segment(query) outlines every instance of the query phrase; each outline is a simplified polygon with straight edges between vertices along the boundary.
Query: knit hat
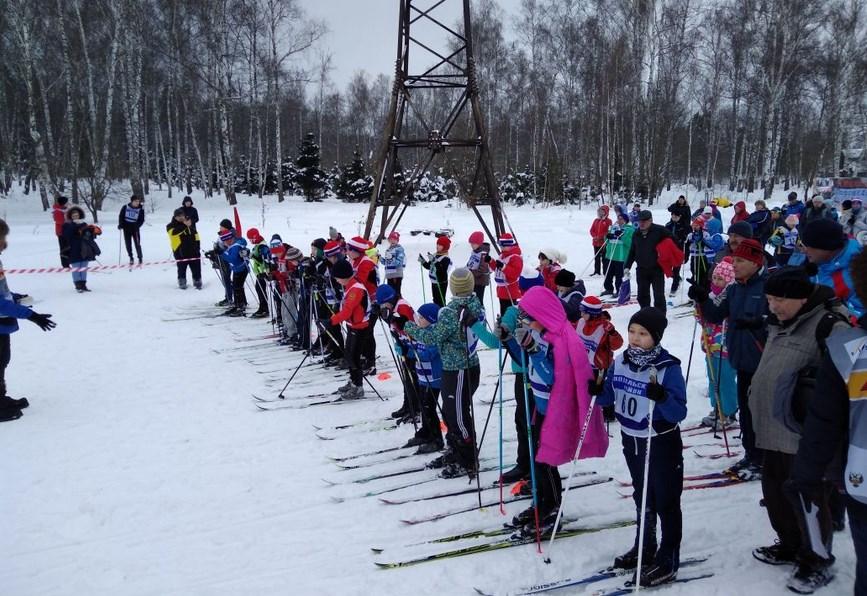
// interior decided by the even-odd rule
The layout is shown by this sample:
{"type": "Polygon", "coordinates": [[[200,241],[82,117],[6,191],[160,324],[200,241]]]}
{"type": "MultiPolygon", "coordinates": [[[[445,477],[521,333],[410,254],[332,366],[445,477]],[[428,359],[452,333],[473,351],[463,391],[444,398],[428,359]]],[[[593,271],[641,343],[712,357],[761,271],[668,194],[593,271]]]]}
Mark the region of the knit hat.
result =
{"type": "Polygon", "coordinates": [[[713,270],[713,276],[718,276],[725,280],[725,284],[728,285],[735,281],[735,274],[731,259],[730,257],[725,257],[722,261],[715,266],[713,270]]]}
{"type": "Polygon", "coordinates": [[[298,248],[291,245],[287,245],[285,256],[286,260],[292,261],[296,260],[299,261],[305,258],[303,254],[298,248]]]}
{"type": "Polygon", "coordinates": [[[337,240],[339,236],[339,234],[337,230],[333,227],[329,227],[329,238],[332,240],[337,240]]]}
{"type": "Polygon", "coordinates": [[[575,283],[576,277],[574,273],[570,271],[565,269],[561,269],[555,276],[555,285],[563,287],[571,288],[575,283]]]}
{"type": "Polygon", "coordinates": [[[840,224],[829,219],[822,218],[811,221],[801,229],[800,237],[804,246],[816,249],[834,251],[842,249],[846,244],[847,238],[840,224]]]}
{"type": "Polygon", "coordinates": [[[323,247],[324,255],[327,257],[338,255],[342,249],[341,245],[338,241],[331,240],[325,244],[324,249],[323,247]]]}
{"type": "Polygon", "coordinates": [[[694,219],[693,220],[691,226],[696,227],[703,229],[704,229],[706,221],[702,217],[698,217],[694,219]]]}
{"type": "Polygon", "coordinates": [[[647,221],[652,220],[652,213],[648,210],[643,210],[639,212],[638,217],[638,221],[647,221]]]}
{"type": "Polygon", "coordinates": [[[532,287],[544,285],[544,280],[538,270],[532,269],[525,269],[520,276],[518,281],[519,287],[522,292],[525,292],[532,287]]]}
{"type": "Polygon", "coordinates": [[[425,303],[418,308],[416,312],[430,323],[433,324],[438,321],[438,315],[441,307],[439,305],[432,303],[425,303]]]}
{"type": "Polygon", "coordinates": [[[637,324],[645,328],[649,333],[653,339],[655,344],[659,344],[662,338],[667,325],[667,320],[664,312],[654,307],[644,307],[638,311],[630,318],[629,325],[637,324]]]}
{"type": "Polygon", "coordinates": [[[795,214],[791,214],[784,219],[785,223],[790,226],[797,226],[799,222],[799,217],[795,214]]]}
{"type": "Polygon", "coordinates": [[[224,242],[226,242],[235,238],[234,230],[233,229],[229,229],[224,232],[220,234],[219,239],[224,242]]]}
{"type": "Polygon", "coordinates": [[[753,239],[744,239],[738,246],[736,250],[732,253],[732,257],[738,257],[752,262],[761,268],[764,264],[764,253],[762,247],[759,242],[753,239]]]}
{"type": "Polygon", "coordinates": [[[499,236],[498,241],[501,247],[511,247],[516,245],[517,243],[512,234],[508,233],[504,233],[499,236]]]}
{"type": "Polygon", "coordinates": [[[269,241],[269,245],[273,247],[273,246],[277,246],[282,245],[282,239],[280,235],[278,234],[273,234],[271,240],[269,241]]]}
{"type": "Polygon", "coordinates": [[[484,243],[484,236],[483,232],[479,231],[475,231],[469,236],[468,243],[473,244],[478,244],[480,245],[484,243]]]}
{"type": "Polygon", "coordinates": [[[359,236],[357,236],[352,238],[346,242],[347,248],[349,250],[353,250],[360,253],[367,251],[370,246],[369,242],[365,239],[359,236]]]}
{"type": "Polygon", "coordinates": [[[327,244],[326,240],[322,238],[316,238],[311,244],[311,246],[316,248],[320,250],[324,250],[327,244]]]}
{"type": "Polygon", "coordinates": [[[69,198],[65,196],[58,196],[56,200],[56,203],[62,206],[67,204],[69,200],[69,198]]]}
{"type": "Polygon", "coordinates": [[[264,239],[261,235],[257,228],[249,228],[246,233],[246,236],[248,240],[255,244],[257,244],[264,241],[264,239]]]}
{"type": "Polygon", "coordinates": [[[397,298],[397,294],[395,290],[391,285],[384,284],[377,287],[375,297],[378,304],[390,303],[395,305],[397,298]]]}
{"type": "Polygon", "coordinates": [[[388,236],[387,238],[389,241],[394,240],[395,242],[399,242],[400,240],[400,236],[399,232],[395,231],[392,231],[388,236]]]}
{"type": "Polygon", "coordinates": [[[764,289],[766,294],[772,296],[782,298],[805,299],[809,297],[813,292],[815,287],[804,268],[791,266],[786,266],[778,269],[769,275],[765,283],[764,289]]]}
{"type": "Polygon", "coordinates": [[[351,279],[354,275],[354,271],[350,262],[344,258],[335,262],[331,270],[331,275],[337,279],[351,279]]]}
{"type": "Polygon", "coordinates": [[[437,247],[441,247],[447,251],[451,248],[451,240],[446,236],[439,236],[436,241],[437,247]]]}
{"type": "Polygon", "coordinates": [[[472,273],[469,269],[462,267],[452,271],[449,278],[449,284],[452,294],[456,297],[463,297],[472,296],[474,289],[474,278],[472,273]]]}
{"type": "Polygon", "coordinates": [[[730,225],[727,233],[730,235],[734,234],[742,237],[747,239],[752,238],[752,226],[745,221],[740,221],[730,225]]]}
{"type": "Polygon", "coordinates": [[[592,317],[601,315],[603,312],[603,306],[601,300],[595,296],[589,295],[584,297],[584,298],[580,304],[580,312],[588,314],[592,317]]]}
{"type": "Polygon", "coordinates": [[[707,206],[702,210],[703,215],[713,215],[713,209],[711,206],[707,206]]]}

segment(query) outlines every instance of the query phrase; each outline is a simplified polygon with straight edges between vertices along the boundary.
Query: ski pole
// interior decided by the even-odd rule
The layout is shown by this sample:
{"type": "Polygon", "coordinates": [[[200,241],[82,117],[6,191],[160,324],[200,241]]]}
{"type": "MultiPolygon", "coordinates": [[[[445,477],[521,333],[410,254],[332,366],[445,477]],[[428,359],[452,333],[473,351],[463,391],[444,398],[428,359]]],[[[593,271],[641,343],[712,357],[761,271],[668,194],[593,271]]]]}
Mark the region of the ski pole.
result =
{"type": "Polygon", "coordinates": [[[292,374],[289,379],[279,393],[278,396],[279,399],[285,399],[284,393],[290,384],[309,356],[309,353],[305,353],[304,357],[302,359],[292,374]]]}
{"type": "MultiPolygon", "coordinates": [[[[716,389],[714,399],[716,404],[717,418],[723,430],[723,436],[726,449],[726,457],[732,456],[730,451],[721,398],[719,379],[721,368],[723,344],[722,338],[720,344],[720,349],[718,355],[720,369],[717,372],[716,379],[714,378],[713,363],[710,350],[710,341],[704,326],[702,326],[702,343],[704,347],[706,359],[710,376],[710,382],[716,389]]],[[[698,305],[696,308],[696,317],[700,317],[701,315],[698,305]]],[[[716,430],[714,427],[714,438],[719,438],[716,434],[716,430]]]]}
{"type": "MultiPolygon", "coordinates": [[[[646,513],[649,472],[651,446],[653,431],[653,425],[652,425],[655,402],[650,400],[648,416],[648,430],[646,442],[646,448],[642,489],[641,506],[641,517],[639,529],[638,546],[638,558],[636,570],[636,580],[634,593],[639,593],[641,585],[641,574],[644,546],[643,542],[646,525],[647,511],[646,513]]],[[[655,368],[651,368],[650,383],[656,383],[657,377],[655,368]]]]}
{"type": "Polygon", "coordinates": [[[556,537],[560,522],[561,521],[567,496],[571,487],[576,469],[576,463],[579,458],[580,454],[592,417],[596,401],[595,394],[591,399],[589,408],[584,420],[575,455],[571,462],[569,475],[567,479],[566,487],[563,493],[551,537],[549,541],[549,555],[545,560],[546,563],[550,563],[550,550],[556,537]]]}
{"type": "Polygon", "coordinates": [[[527,363],[526,352],[522,348],[521,352],[522,366],[524,373],[523,385],[524,403],[528,440],[531,478],[532,498],[535,522],[537,551],[542,554],[541,543],[541,538],[539,518],[537,482],[535,470],[534,439],[533,441],[532,423],[530,412],[528,387],[529,371],[527,363]]]}
{"type": "Polygon", "coordinates": [[[420,268],[420,276],[422,281],[421,285],[423,296],[423,302],[425,303],[427,302],[426,298],[425,285],[424,272],[420,268]]]}
{"type": "MultiPolygon", "coordinates": [[[[386,401],[382,396],[376,389],[369,380],[366,375],[362,374],[362,378],[368,385],[381,401],[386,401]]],[[[332,341],[336,343],[336,341],[331,333],[325,328],[323,323],[317,319],[313,322],[320,327],[320,331],[325,333],[332,341]]]]}
{"type": "Polygon", "coordinates": [[[577,277],[577,279],[581,279],[589,268],[591,266],[594,264],[596,256],[604,249],[608,242],[607,238],[601,247],[595,252],[593,257],[588,263],[577,277]]]}
{"type": "MultiPolygon", "coordinates": [[[[394,363],[403,388],[406,393],[408,390],[407,384],[408,382],[407,378],[409,375],[398,361],[391,344],[391,339],[385,327],[385,323],[383,319],[379,317],[380,326],[383,330],[383,334],[386,340],[386,345],[394,363]]],[[[418,432],[418,427],[416,421],[416,415],[415,406],[410,399],[410,406],[413,422],[413,427],[417,435],[418,432]]]]}
{"type": "MultiPolygon", "coordinates": [[[[490,419],[496,399],[497,392],[499,389],[501,383],[502,375],[501,373],[495,386],[494,392],[488,414],[487,415],[485,424],[481,438],[479,442],[479,450],[483,444],[490,419]]],[[[502,374],[506,358],[504,355],[500,362],[500,370],[502,374]]]]}
{"type": "Polygon", "coordinates": [[[503,404],[503,364],[504,362],[502,341],[498,346],[498,358],[501,362],[498,379],[499,415],[499,485],[500,511],[501,515],[505,515],[503,495],[503,404]]]}
{"type": "Polygon", "coordinates": [[[696,318],[693,331],[691,335],[691,343],[687,371],[685,379],[685,385],[688,385],[688,382],[690,374],[693,354],[695,345],[695,336],[696,330],[698,326],[698,318],[696,318]]]}

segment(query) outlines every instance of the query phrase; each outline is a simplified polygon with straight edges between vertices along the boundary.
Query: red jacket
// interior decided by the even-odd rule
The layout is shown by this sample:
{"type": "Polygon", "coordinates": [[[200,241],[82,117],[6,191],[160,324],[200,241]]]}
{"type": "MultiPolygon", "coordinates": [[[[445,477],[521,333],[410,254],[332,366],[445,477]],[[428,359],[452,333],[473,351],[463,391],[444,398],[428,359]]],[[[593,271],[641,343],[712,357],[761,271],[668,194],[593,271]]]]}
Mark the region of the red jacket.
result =
{"type": "Polygon", "coordinates": [[[540,268],[539,270],[543,278],[545,287],[549,289],[556,294],[558,292],[555,280],[558,273],[562,269],[561,265],[557,263],[554,263],[548,266],[540,268]]]}
{"type": "Polygon", "coordinates": [[[369,325],[369,315],[368,311],[369,303],[369,297],[364,285],[359,282],[356,278],[352,284],[346,288],[340,310],[330,317],[330,321],[332,325],[338,325],[345,321],[351,329],[366,329],[369,325]]]}
{"type": "Polygon", "coordinates": [[[497,295],[499,299],[517,301],[521,296],[521,291],[518,282],[520,276],[523,270],[523,260],[521,254],[520,246],[504,247],[499,259],[491,262],[495,268],[495,272],[494,276],[497,287],[497,295]]]}
{"type": "Polygon", "coordinates": [[[590,229],[590,234],[592,238],[593,247],[601,247],[605,242],[609,227],[612,225],[612,221],[608,216],[608,206],[606,205],[601,207],[607,215],[603,218],[595,218],[590,229]]]}
{"type": "Polygon", "coordinates": [[[63,225],[66,220],[66,208],[56,203],[52,206],[52,215],[55,226],[55,233],[58,237],[62,235],[62,231],[63,225]]]}
{"type": "Polygon", "coordinates": [[[743,201],[738,201],[734,206],[735,213],[731,220],[731,224],[733,224],[742,221],[746,221],[749,217],[749,213],[746,208],[746,203],[743,201]]]}
{"type": "Polygon", "coordinates": [[[659,267],[663,270],[665,277],[672,277],[674,268],[682,265],[684,261],[684,256],[683,252],[669,236],[660,241],[656,247],[659,267]]]}
{"type": "Polygon", "coordinates": [[[376,265],[367,255],[362,255],[351,262],[357,279],[362,283],[370,296],[375,296],[377,286],[376,273],[376,265]]]}

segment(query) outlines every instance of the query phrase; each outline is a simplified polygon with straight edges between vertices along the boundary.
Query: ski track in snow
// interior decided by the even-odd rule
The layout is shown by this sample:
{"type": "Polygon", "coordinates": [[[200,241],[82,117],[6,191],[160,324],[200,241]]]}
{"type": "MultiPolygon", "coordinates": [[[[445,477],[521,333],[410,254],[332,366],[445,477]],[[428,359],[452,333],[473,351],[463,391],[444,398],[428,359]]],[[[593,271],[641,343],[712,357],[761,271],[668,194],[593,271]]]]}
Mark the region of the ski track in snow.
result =
{"type": "MultiPolygon", "coordinates": [[[[525,585],[588,574],[631,546],[634,528],[621,528],[564,539],[545,551],[553,560],[546,566],[532,545],[394,570],[377,570],[370,547],[384,547],[383,560],[396,560],[475,542],[403,546],[474,529],[495,529],[530,502],[507,503],[505,519],[496,507],[409,527],[398,521],[473,505],[476,494],[392,506],[362,495],[431,478],[430,470],[359,484],[326,485],[322,478],[341,483],[373,473],[401,470],[434,457],[390,460],[387,453],[348,461],[372,466],[342,471],[329,458],[402,445],[412,434],[412,425],[390,430],[331,429],[360,420],[382,420],[400,405],[398,380],[379,327],[377,333],[380,370],[391,372],[390,380],[372,382],[390,400],[269,412],[257,411],[249,394],[274,397],[302,357],[283,348],[258,347],[273,330],[266,320],[208,318],[166,321],[210,313],[223,292],[209,264],[203,264],[204,291],[178,290],[173,264],[89,274],[90,294],[75,294],[69,274],[8,275],[11,289],[35,296],[34,310],[53,314],[59,327],[48,335],[24,320],[12,340],[12,362],[6,374],[11,396],[27,396],[32,404],[21,420],[0,425],[0,587],[3,595],[118,594],[468,594],[475,587],[501,594],[525,585]],[[313,424],[334,440],[318,440],[313,424]]],[[[694,572],[713,570],[714,578],[667,588],[665,594],[784,594],[789,568],[771,568],[752,559],[751,549],[772,543],[774,535],[759,501],[760,484],[685,492],[682,557],[714,555],[694,572]]],[[[307,253],[309,242],[335,225],[347,238],[360,232],[367,206],[266,199],[264,215],[259,200],[241,196],[242,226],[257,226],[267,239],[275,232],[307,253]]],[[[541,248],[553,245],[569,255],[568,268],[579,274],[592,256],[588,231],[594,208],[507,208],[529,265],[541,248]]],[[[470,253],[465,238],[478,227],[472,212],[439,204],[409,208],[400,227],[408,261],[403,291],[417,307],[429,282],[417,272],[416,255],[434,250],[434,236],[410,236],[410,228],[454,227],[453,261],[461,264],[470,253]]],[[[51,215],[40,211],[36,197],[13,196],[0,202],[12,230],[2,261],[6,268],[56,266],[58,259],[51,215]]],[[[703,361],[690,317],[671,319],[663,344],[686,365],[691,344],[696,344],[689,387],[689,426],[709,412],[703,361]]],[[[585,524],[632,517],[632,501],[618,497],[617,481],[570,493],[566,514],[585,524]]],[[[149,195],[142,241],[146,262],[171,258],[164,229],[178,200],[161,191],[149,195]]],[[[835,535],[836,580],[816,594],[851,593],[855,561],[849,530],[835,535]]],[[[287,400],[336,389],[345,379],[319,367],[303,368],[286,392],[287,400]]],[[[203,250],[211,246],[219,220],[232,215],[221,199],[195,194],[203,250]]],[[[576,469],[629,480],[615,424],[607,458],[580,462],[576,469]]],[[[483,379],[474,401],[480,433],[496,381],[497,351],[481,352],[483,379]]],[[[102,264],[116,263],[119,232],[114,224],[120,201],[103,211],[102,264]]],[[[428,482],[386,493],[386,497],[407,498],[467,487],[466,479],[428,482]]],[[[686,475],[717,471],[735,460],[699,458],[688,448],[684,454],[686,475]]],[[[498,427],[496,403],[481,457],[496,460],[498,427]]],[[[621,333],[637,306],[609,310],[621,333]]],[[[660,224],[668,220],[664,209],[678,194],[672,190],[654,211],[660,224]]],[[[507,439],[514,437],[513,409],[508,408],[503,425],[507,439]]],[[[589,293],[601,292],[601,278],[584,275],[589,293]]],[[[506,442],[503,464],[513,466],[515,442],[506,442]]],[[[512,400],[512,380],[505,379],[504,400],[512,400]]],[[[718,448],[702,446],[701,453],[723,451],[721,437],[718,448]]],[[[481,479],[489,485],[497,475],[489,471],[481,479]]],[[[771,204],[781,204],[785,193],[779,190],[771,204]]]]}

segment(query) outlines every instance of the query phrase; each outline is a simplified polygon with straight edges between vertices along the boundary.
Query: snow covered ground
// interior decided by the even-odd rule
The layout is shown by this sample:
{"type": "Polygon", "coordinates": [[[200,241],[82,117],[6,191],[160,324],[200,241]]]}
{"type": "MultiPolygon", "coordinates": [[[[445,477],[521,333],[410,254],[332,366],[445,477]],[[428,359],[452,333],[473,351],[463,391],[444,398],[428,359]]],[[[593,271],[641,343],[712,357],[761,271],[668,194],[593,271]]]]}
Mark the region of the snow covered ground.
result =
{"type": "MultiPolygon", "coordinates": [[[[115,594],[470,594],[474,586],[497,593],[538,582],[591,573],[632,544],[633,527],[613,529],[556,542],[548,566],[530,545],[394,570],[378,570],[373,561],[397,560],[479,542],[471,540],[443,545],[406,546],[473,529],[497,529],[504,520],[496,507],[411,526],[399,520],[474,505],[476,494],[391,506],[363,494],[418,481],[417,485],[383,495],[401,499],[446,488],[466,488],[466,480],[423,482],[433,475],[423,472],[363,483],[349,482],[373,472],[406,470],[425,458],[390,459],[391,454],[348,460],[347,464],[385,463],[343,471],[329,458],[402,445],[413,430],[332,429],[359,420],[381,420],[400,405],[399,383],[379,329],[380,368],[392,378],[373,381],[388,401],[263,412],[254,407],[250,393],[274,396],[302,357],[269,344],[270,324],[259,319],[183,318],[223,297],[212,269],[204,268],[205,290],[178,291],[173,264],[89,274],[90,294],[76,294],[68,274],[8,275],[11,289],[35,296],[35,310],[52,313],[59,327],[48,335],[26,322],[14,337],[8,383],[11,396],[27,396],[32,404],[21,420],[0,425],[0,593],[6,595],[115,594]]],[[[681,572],[683,576],[710,570],[715,577],[665,589],[668,594],[784,594],[788,568],[772,568],[753,560],[750,550],[773,542],[773,532],[759,503],[760,485],[754,484],[685,492],[682,557],[710,555],[708,563],[681,572]]],[[[336,226],[347,237],[358,233],[367,206],[329,202],[310,204],[294,199],[281,204],[243,197],[240,208],[243,227],[257,225],[266,237],[275,232],[307,252],[310,241],[336,226]]],[[[568,253],[570,270],[582,272],[592,255],[587,233],[594,209],[511,207],[507,212],[530,264],[541,247],[554,246],[568,253]]],[[[633,506],[616,480],[629,480],[614,427],[608,457],[579,463],[578,471],[594,471],[615,481],[577,490],[568,497],[567,514],[585,525],[633,518],[633,506]]],[[[39,210],[35,196],[0,200],[11,229],[10,247],[1,257],[6,268],[59,265],[50,214],[39,210]]],[[[472,212],[439,204],[409,209],[401,225],[409,265],[403,288],[414,305],[421,303],[421,281],[415,257],[434,248],[434,237],[408,235],[412,227],[454,227],[453,259],[460,263],[468,256],[467,235],[477,227],[472,212]]],[[[164,227],[177,201],[152,192],[143,238],[146,262],[170,258],[164,227]]],[[[837,579],[819,594],[851,593],[855,557],[848,531],[836,535],[837,579]]],[[[720,444],[684,450],[686,475],[715,471],[735,460],[699,458],[695,454],[721,452],[721,442],[706,434],[685,439],[691,444],[720,444]]],[[[291,399],[335,389],[344,379],[313,367],[303,369],[285,394],[291,399]]],[[[696,348],[689,386],[689,426],[709,411],[700,351],[696,348]]],[[[210,244],[220,219],[232,216],[222,200],[196,196],[204,248],[210,244]]],[[[694,342],[692,318],[672,318],[663,343],[685,363],[694,342]]],[[[496,382],[497,352],[482,352],[483,377],[475,405],[480,428],[496,382]]],[[[116,203],[103,214],[102,264],[117,263],[116,203]]],[[[497,456],[496,409],[481,457],[497,456]]],[[[613,321],[622,332],[636,306],[612,309],[613,321]]],[[[601,280],[584,276],[589,292],[601,292],[601,280]]],[[[504,426],[507,440],[515,435],[508,406],[504,426]]],[[[525,501],[505,505],[510,516],[528,505],[525,501]]],[[[507,467],[513,463],[514,443],[505,443],[507,467]]],[[[482,483],[493,483],[496,471],[482,474],[482,483]]],[[[656,221],[667,221],[662,206],[656,221]]],[[[504,396],[513,394],[509,378],[504,396]]]]}

